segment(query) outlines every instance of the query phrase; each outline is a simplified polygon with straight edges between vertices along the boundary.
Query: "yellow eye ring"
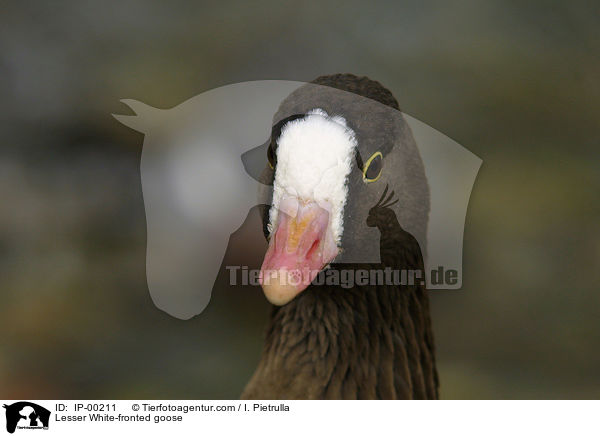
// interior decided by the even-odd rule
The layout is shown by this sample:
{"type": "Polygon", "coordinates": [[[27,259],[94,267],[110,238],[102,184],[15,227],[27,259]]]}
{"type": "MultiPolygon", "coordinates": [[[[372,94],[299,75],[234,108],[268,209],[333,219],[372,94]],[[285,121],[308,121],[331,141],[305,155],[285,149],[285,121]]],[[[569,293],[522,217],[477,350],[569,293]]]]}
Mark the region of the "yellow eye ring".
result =
{"type": "Polygon", "coordinates": [[[377,181],[380,177],[382,173],[382,166],[383,156],[381,152],[377,151],[368,159],[364,166],[362,171],[363,177],[363,181],[367,183],[371,183],[377,181]],[[381,161],[380,169],[376,177],[372,178],[368,178],[366,174],[370,166],[375,160],[375,159],[379,157],[381,161]]]}

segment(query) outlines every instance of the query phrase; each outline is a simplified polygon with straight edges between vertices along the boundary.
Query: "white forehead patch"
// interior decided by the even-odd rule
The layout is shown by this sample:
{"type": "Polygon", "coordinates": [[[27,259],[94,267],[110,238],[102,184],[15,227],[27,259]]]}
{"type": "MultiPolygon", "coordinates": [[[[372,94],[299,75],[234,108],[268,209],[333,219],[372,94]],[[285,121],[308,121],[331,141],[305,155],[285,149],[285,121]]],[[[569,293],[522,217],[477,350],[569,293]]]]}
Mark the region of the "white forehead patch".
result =
{"type": "Polygon", "coordinates": [[[330,211],[330,227],[335,241],[339,245],[343,231],[343,212],[348,192],[347,177],[350,172],[357,142],[354,133],[346,124],[345,120],[339,116],[330,117],[326,112],[320,109],[315,109],[307,113],[306,117],[292,121],[284,126],[279,137],[276,153],[277,160],[272,203],[269,220],[269,230],[276,228],[278,212],[282,198],[289,196],[295,197],[301,200],[315,201],[322,207],[330,211]]]}

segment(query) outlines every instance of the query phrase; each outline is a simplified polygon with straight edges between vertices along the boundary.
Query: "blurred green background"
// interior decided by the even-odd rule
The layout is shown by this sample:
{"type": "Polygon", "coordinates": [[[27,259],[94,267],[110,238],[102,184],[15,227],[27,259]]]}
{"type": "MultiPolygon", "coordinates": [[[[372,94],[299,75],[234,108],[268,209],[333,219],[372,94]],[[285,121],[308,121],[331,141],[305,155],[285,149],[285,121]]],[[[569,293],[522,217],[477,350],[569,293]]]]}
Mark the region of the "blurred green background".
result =
{"type": "MultiPolygon", "coordinates": [[[[207,311],[190,321],[177,321],[154,307],[145,284],[145,221],[139,170],[142,136],[115,121],[109,114],[129,112],[118,100],[131,97],[157,107],[169,108],[206,90],[231,83],[259,79],[310,80],[325,73],[350,72],[379,80],[395,94],[403,110],[466,146],[484,161],[474,188],[466,221],[463,290],[431,292],[442,398],[600,398],[600,206],[600,134],[600,9],[594,1],[396,1],[244,2],[123,1],[112,2],[61,0],[54,2],[2,2],[0,18],[0,310],[0,398],[237,398],[256,366],[269,307],[259,289],[216,289],[207,311]]],[[[233,236],[229,258],[240,251],[233,236]]]]}

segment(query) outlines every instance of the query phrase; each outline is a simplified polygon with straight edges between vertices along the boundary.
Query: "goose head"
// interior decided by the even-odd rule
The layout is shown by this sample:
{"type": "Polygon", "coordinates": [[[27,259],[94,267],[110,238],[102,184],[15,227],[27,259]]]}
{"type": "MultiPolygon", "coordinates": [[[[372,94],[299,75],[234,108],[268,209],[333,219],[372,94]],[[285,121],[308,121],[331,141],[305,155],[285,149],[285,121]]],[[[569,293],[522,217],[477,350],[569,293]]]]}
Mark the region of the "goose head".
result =
{"type": "Polygon", "coordinates": [[[411,134],[399,111],[371,99],[331,87],[307,84],[290,95],[281,105],[276,115],[266,155],[267,165],[262,175],[272,186],[263,219],[264,231],[268,241],[268,248],[261,267],[260,283],[268,300],[275,305],[285,305],[307,288],[321,270],[334,262],[352,262],[356,253],[379,260],[377,223],[381,214],[396,214],[424,238],[429,202],[423,167],[411,134]],[[403,205],[402,210],[397,209],[399,200],[403,205]]]}

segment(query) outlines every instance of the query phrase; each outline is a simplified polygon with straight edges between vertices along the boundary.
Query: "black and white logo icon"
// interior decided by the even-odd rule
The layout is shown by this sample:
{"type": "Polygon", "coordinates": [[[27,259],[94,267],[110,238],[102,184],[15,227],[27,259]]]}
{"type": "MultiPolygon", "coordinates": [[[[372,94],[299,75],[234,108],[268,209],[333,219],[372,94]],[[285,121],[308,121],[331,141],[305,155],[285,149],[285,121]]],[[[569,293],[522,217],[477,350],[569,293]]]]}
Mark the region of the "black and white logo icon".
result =
{"type": "Polygon", "coordinates": [[[48,429],[51,412],[45,408],[34,403],[22,401],[23,402],[17,402],[10,405],[2,405],[6,410],[6,428],[9,433],[14,433],[16,429],[48,429]]]}

